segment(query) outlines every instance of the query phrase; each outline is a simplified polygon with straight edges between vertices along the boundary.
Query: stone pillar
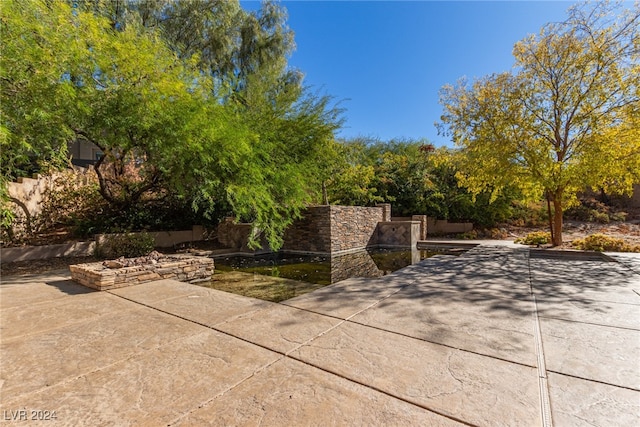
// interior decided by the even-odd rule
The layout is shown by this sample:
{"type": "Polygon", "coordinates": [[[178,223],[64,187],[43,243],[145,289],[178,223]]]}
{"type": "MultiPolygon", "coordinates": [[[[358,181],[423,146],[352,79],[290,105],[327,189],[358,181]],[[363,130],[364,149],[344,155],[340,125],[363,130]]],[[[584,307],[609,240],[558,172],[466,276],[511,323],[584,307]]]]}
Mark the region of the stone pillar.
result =
{"type": "Polygon", "coordinates": [[[427,238],[427,219],[426,215],[413,215],[412,218],[413,221],[419,221],[420,223],[420,231],[419,240],[426,240],[427,238]]]}
{"type": "Polygon", "coordinates": [[[382,222],[390,222],[391,220],[391,204],[387,203],[381,203],[383,204],[378,204],[375,206],[380,207],[383,209],[383,215],[382,222]]]}

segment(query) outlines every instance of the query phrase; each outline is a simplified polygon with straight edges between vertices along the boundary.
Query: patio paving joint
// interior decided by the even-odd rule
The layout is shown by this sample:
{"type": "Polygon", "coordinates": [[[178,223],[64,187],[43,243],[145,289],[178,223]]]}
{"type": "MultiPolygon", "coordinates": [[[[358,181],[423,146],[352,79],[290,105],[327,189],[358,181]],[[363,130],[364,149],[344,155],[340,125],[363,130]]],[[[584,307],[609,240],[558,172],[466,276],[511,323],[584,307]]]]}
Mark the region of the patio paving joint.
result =
{"type": "Polygon", "coordinates": [[[607,382],[594,379],[566,373],[567,372],[562,372],[551,369],[550,368],[547,372],[568,377],[582,380],[590,382],[595,383],[601,384],[617,388],[625,389],[636,392],[640,392],[640,388],[636,388],[623,385],[619,384],[614,384],[607,382]]]}
{"type": "Polygon", "coordinates": [[[332,370],[298,358],[294,356],[286,356],[291,359],[320,370],[348,381],[375,391],[390,397],[444,417],[464,425],[471,427],[478,427],[474,424],[472,424],[455,416],[427,406],[423,404],[387,391],[372,384],[369,384],[339,373],[332,370]]]}
{"type": "Polygon", "coordinates": [[[186,411],[166,424],[168,427],[176,424],[198,410],[205,407],[211,403],[237,388],[249,380],[278,362],[286,358],[286,355],[275,360],[260,367],[250,374],[229,387],[217,393],[212,397],[200,403],[191,409],[186,411]]]}
{"type": "Polygon", "coordinates": [[[535,349],[537,360],[537,366],[539,383],[540,405],[542,423],[544,427],[551,427],[553,424],[551,414],[551,410],[550,397],[544,351],[540,319],[538,312],[537,300],[534,292],[531,273],[531,267],[529,262],[529,283],[530,291],[533,301],[534,331],[535,349]]]}
{"type": "MultiPolygon", "coordinates": [[[[408,284],[403,286],[391,294],[375,302],[363,309],[345,319],[340,319],[340,322],[287,352],[280,351],[218,329],[213,326],[202,323],[152,306],[144,303],[138,302],[123,296],[115,294],[116,296],[143,306],[197,325],[202,326],[211,330],[262,348],[282,356],[271,363],[257,370],[247,377],[231,387],[202,403],[193,409],[171,421],[168,425],[175,424],[196,410],[207,405],[252,377],[257,373],[267,368],[283,358],[288,358],[356,384],[386,395],[390,397],[433,413],[470,427],[476,427],[476,426],[453,415],[434,409],[422,404],[386,391],[371,384],[365,383],[293,356],[291,353],[309,344],[313,341],[342,325],[347,322],[354,323],[349,321],[352,317],[376,305],[408,286],[408,284]]],[[[464,351],[460,349],[455,350],[464,351]]]]}
{"type": "Polygon", "coordinates": [[[399,332],[386,329],[376,326],[362,323],[352,320],[348,320],[348,322],[354,324],[391,334],[427,343],[441,346],[466,353],[472,354],[521,366],[535,369],[536,365],[529,364],[499,357],[494,355],[487,354],[472,350],[466,349],[441,342],[421,338],[399,332]]]}
{"type": "MultiPolygon", "coordinates": [[[[633,331],[640,331],[640,329],[631,327],[599,323],[582,321],[583,320],[577,320],[558,317],[552,316],[539,315],[539,318],[543,319],[547,319],[565,322],[597,326],[602,327],[617,329],[621,329],[633,331]]],[[[636,304],[631,304],[634,305],[636,304]]]]}

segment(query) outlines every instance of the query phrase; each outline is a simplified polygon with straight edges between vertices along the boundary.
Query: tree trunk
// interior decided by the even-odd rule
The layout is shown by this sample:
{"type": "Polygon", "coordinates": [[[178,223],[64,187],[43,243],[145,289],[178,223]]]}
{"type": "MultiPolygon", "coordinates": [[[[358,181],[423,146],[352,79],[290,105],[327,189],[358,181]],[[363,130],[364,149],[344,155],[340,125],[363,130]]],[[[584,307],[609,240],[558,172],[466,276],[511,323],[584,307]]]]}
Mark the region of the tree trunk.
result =
{"type": "Polygon", "coordinates": [[[325,181],[323,181],[322,184],[322,193],[323,205],[329,205],[327,190],[325,181]]]}
{"type": "Polygon", "coordinates": [[[552,242],[553,246],[561,246],[563,242],[562,236],[563,222],[562,192],[559,191],[554,194],[553,202],[554,208],[553,234],[553,238],[552,242]]]}
{"type": "Polygon", "coordinates": [[[553,218],[552,216],[551,205],[551,199],[550,194],[547,190],[546,193],[546,197],[548,213],[548,218],[552,242],[554,238],[553,218]]]}

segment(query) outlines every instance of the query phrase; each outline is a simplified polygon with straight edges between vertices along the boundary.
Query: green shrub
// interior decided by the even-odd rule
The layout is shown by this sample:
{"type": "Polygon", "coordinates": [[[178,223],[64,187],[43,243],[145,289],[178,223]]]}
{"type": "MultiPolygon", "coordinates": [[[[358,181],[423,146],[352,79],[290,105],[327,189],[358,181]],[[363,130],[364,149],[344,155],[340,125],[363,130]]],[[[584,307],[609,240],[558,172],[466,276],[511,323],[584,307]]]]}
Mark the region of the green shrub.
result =
{"type": "Polygon", "coordinates": [[[588,250],[601,252],[605,251],[620,252],[640,252],[640,246],[634,246],[626,243],[623,239],[611,237],[601,234],[594,234],[582,239],[576,240],[572,242],[572,245],[577,248],[583,250],[588,250]]]}
{"type": "Polygon", "coordinates": [[[592,197],[581,199],[579,204],[566,210],[564,214],[565,218],[581,221],[595,222],[605,224],[609,223],[611,221],[622,222],[626,221],[627,213],[615,210],[612,206],[605,204],[592,197]]]}
{"type": "Polygon", "coordinates": [[[478,238],[478,233],[476,230],[472,230],[467,232],[457,234],[456,237],[457,239],[468,240],[473,240],[478,238]]]}
{"type": "Polygon", "coordinates": [[[625,222],[628,215],[628,213],[624,212],[620,211],[622,212],[615,212],[610,214],[609,216],[612,222],[613,221],[618,222],[625,222]]]}
{"type": "Polygon", "coordinates": [[[599,212],[594,210],[593,212],[592,210],[592,215],[591,220],[598,223],[605,224],[609,223],[610,222],[610,218],[608,214],[604,212],[599,212]]]}
{"type": "Polygon", "coordinates": [[[514,243],[519,243],[527,245],[536,245],[547,244],[551,242],[551,236],[550,232],[540,231],[528,233],[525,237],[516,239],[514,243]]]}
{"type": "Polygon", "coordinates": [[[130,258],[144,256],[150,253],[154,248],[154,237],[144,231],[140,233],[123,233],[108,235],[104,237],[103,241],[99,242],[95,247],[94,254],[97,258],[106,259],[113,259],[121,257],[130,258]]]}

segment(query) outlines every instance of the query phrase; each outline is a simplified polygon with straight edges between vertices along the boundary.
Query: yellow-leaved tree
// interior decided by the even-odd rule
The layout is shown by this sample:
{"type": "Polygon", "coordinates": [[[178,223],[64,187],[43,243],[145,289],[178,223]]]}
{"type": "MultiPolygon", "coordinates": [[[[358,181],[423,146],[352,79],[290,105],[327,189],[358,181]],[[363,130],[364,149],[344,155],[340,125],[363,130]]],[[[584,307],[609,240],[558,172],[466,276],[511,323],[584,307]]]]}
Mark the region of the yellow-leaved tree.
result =
{"type": "Polygon", "coordinates": [[[634,183],[640,182],[640,34],[640,3],[631,4],[601,2],[575,6],[569,9],[569,18],[564,22],[545,25],[538,35],[531,35],[516,44],[513,51],[516,62],[512,72],[487,76],[469,84],[464,81],[442,88],[440,101],[444,108],[439,129],[451,137],[460,150],[462,160],[459,180],[475,194],[489,189],[496,195],[509,184],[515,184],[531,197],[545,197],[553,204],[554,210],[551,228],[554,245],[562,245],[563,211],[575,201],[577,193],[587,188],[602,189],[616,193],[630,193],[634,183]]]}

